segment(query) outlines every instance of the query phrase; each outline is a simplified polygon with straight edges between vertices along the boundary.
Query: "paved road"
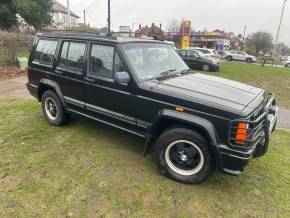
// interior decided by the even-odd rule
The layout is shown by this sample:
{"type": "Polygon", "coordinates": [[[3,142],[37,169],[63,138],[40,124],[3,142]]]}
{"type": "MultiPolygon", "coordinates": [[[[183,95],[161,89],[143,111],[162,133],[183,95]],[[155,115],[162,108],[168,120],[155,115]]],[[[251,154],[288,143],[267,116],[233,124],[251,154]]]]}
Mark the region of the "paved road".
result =
{"type": "MultiPolygon", "coordinates": [[[[2,102],[8,98],[32,99],[33,99],[30,95],[26,88],[25,84],[28,78],[24,77],[20,77],[18,78],[9,80],[1,81],[0,82],[0,103],[2,100],[2,102]]],[[[280,108],[279,113],[278,121],[278,125],[277,128],[284,129],[290,129],[290,109],[280,108]]]]}

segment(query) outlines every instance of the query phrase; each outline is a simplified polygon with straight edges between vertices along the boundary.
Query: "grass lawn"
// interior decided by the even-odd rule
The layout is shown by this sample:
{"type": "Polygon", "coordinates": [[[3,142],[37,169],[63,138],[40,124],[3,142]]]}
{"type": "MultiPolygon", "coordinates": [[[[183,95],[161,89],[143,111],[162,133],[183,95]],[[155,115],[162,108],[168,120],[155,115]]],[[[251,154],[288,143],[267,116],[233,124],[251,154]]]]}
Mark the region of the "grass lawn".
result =
{"type": "Polygon", "coordinates": [[[223,77],[253,85],[267,90],[275,93],[277,101],[279,106],[282,107],[290,108],[290,69],[285,68],[269,67],[261,67],[260,65],[239,63],[235,62],[231,63],[224,62],[221,66],[221,71],[217,73],[210,73],[211,75],[215,75],[223,77]]]}
{"type": "MultiPolygon", "coordinates": [[[[142,154],[144,141],[119,131],[87,120],[75,119],[67,125],[61,128],[49,126],[42,116],[39,103],[32,101],[9,101],[0,105],[0,217],[148,217],[290,217],[290,144],[290,131],[277,131],[273,136],[269,152],[266,156],[252,161],[242,176],[234,177],[216,172],[208,181],[203,184],[195,186],[184,185],[170,180],[160,174],[150,155],[144,158],[142,154]]],[[[245,70],[245,77],[250,81],[252,65],[249,70],[245,70]]],[[[228,72],[233,71],[240,68],[234,67],[220,74],[226,77],[228,72]]],[[[289,79],[289,75],[281,70],[279,77],[289,79]]],[[[235,79],[242,78],[238,73],[234,74],[235,79]]],[[[264,81],[258,76],[259,81],[264,81]]]]}

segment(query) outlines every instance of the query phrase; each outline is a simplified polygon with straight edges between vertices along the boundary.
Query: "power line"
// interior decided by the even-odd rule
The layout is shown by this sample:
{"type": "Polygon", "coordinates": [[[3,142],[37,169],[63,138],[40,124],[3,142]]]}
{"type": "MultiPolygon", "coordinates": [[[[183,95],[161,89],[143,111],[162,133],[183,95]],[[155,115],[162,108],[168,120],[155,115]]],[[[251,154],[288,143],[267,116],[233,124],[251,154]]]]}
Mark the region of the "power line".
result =
{"type": "Polygon", "coordinates": [[[279,37],[281,27],[284,14],[284,9],[285,11],[286,2],[289,0],[284,0],[283,6],[281,14],[280,22],[278,28],[276,36],[275,43],[274,53],[276,54],[277,50],[277,48],[279,37]]]}

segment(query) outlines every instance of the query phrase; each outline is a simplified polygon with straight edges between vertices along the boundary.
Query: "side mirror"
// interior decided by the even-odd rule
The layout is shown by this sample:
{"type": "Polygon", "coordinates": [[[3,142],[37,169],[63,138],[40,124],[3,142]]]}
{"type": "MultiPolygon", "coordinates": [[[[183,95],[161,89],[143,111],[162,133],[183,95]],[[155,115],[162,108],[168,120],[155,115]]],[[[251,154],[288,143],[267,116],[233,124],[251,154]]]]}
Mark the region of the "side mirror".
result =
{"type": "Polygon", "coordinates": [[[126,72],[116,72],[114,76],[114,79],[115,83],[128,85],[128,84],[130,81],[131,80],[129,74],[126,72]]]}

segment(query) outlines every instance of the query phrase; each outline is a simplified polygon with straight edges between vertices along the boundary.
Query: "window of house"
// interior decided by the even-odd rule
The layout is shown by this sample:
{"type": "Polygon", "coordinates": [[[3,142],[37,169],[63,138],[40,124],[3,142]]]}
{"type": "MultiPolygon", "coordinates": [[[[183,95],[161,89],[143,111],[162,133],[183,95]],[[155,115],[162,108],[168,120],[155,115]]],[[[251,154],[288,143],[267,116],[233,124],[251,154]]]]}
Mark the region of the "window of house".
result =
{"type": "Polygon", "coordinates": [[[62,65],[69,67],[75,68],[81,70],[83,67],[85,60],[85,55],[86,43],[72,42],[64,42],[62,48],[60,63],[62,65]]]}
{"type": "Polygon", "coordinates": [[[38,42],[37,46],[35,51],[33,60],[40,63],[51,65],[53,64],[55,54],[58,43],[58,41],[56,40],[48,40],[40,39],[38,42]]]}

